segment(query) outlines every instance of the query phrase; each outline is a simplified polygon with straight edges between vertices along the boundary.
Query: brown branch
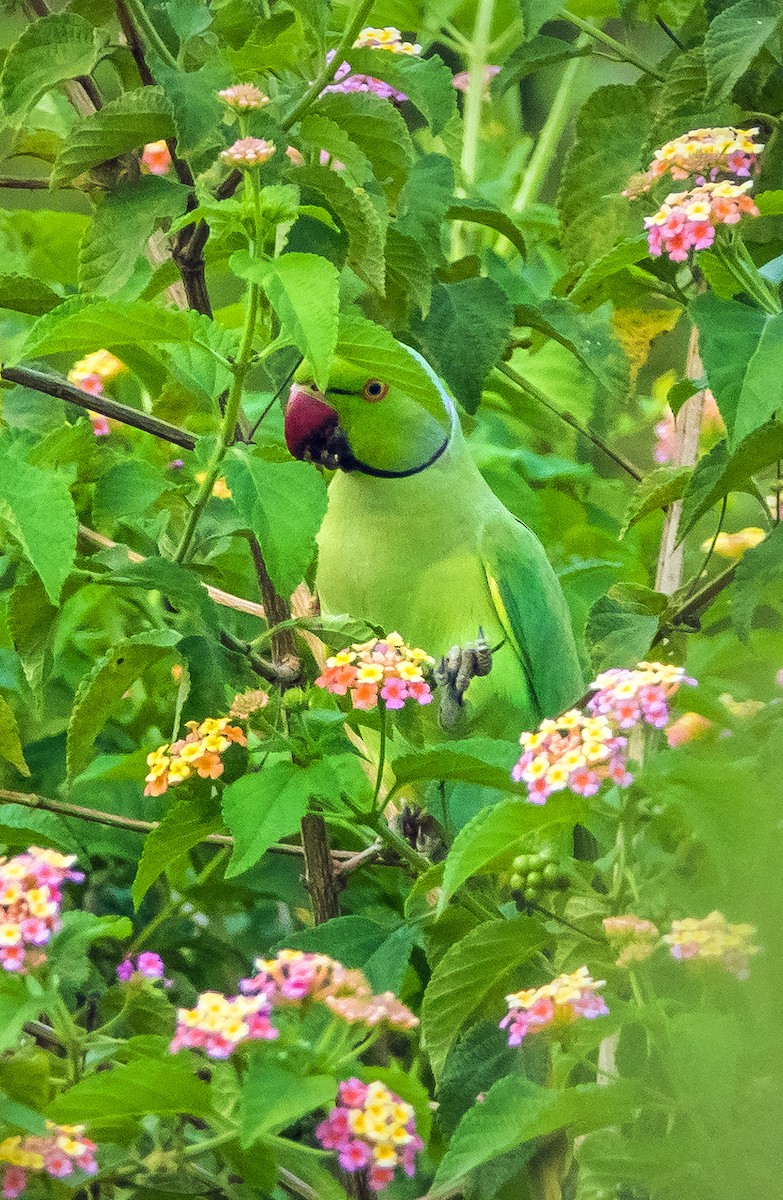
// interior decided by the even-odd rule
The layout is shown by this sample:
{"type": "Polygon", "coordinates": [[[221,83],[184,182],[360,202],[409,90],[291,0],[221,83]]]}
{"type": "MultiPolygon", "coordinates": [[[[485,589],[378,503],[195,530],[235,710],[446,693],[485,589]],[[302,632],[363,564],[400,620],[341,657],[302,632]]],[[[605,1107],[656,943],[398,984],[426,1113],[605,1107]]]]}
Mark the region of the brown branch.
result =
{"type": "Polygon", "coordinates": [[[197,441],[196,436],[179,427],[103,396],[92,395],[61,378],[28,368],[16,367],[3,367],[0,371],[0,377],[9,382],[32,389],[105,416],[188,450],[194,450],[197,441]]]}
{"type": "Polygon", "coordinates": [[[45,179],[26,179],[6,177],[0,177],[0,189],[41,190],[49,190],[49,181],[45,179]]]}
{"type": "Polygon", "coordinates": [[[300,668],[297,659],[296,666],[290,662],[276,663],[268,660],[257,654],[247,642],[237,638],[223,630],[220,635],[220,641],[227,649],[244,657],[251,670],[265,680],[276,684],[282,688],[288,688],[298,683],[301,677],[300,668]]]}
{"type": "Polygon", "coordinates": [[[142,84],[146,86],[155,86],[155,80],[145,59],[143,45],[132,22],[126,6],[123,0],[116,0],[116,9],[120,26],[128,48],[136,64],[142,84]]]}
{"type": "MultiPolygon", "coordinates": [[[[129,817],[90,808],[29,793],[22,793],[6,789],[0,789],[0,801],[18,804],[31,809],[38,809],[59,815],[141,834],[150,834],[159,827],[159,822],[129,817]]],[[[302,846],[277,843],[269,847],[269,852],[290,856],[303,857],[305,852],[302,846]]],[[[235,840],[230,835],[211,833],[201,840],[207,843],[227,847],[233,846],[235,840]]],[[[335,860],[349,860],[355,857],[354,851],[333,850],[329,852],[335,860]]]]}
{"type": "MultiPolygon", "coordinates": [[[[251,535],[249,539],[250,548],[262,598],[264,611],[270,627],[286,622],[291,618],[290,604],[278,594],[267,570],[260,544],[255,536],[251,535]]],[[[288,663],[299,671],[300,661],[296,651],[296,643],[293,628],[276,631],[270,638],[272,657],[275,662],[288,663]]]]}
{"type": "MultiPolygon", "coordinates": [[[[235,595],[214,586],[202,583],[210,598],[218,605],[262,619],[266,617],[264,607],[256,602],[235,595]]],[[[115,549],[120,544],[84,525],[79,525],[79,536],[85,540],[103,549],[115,549]]],[[[145,561],[144,556],[126,547],[129,562],[138,563],[145,561]]]]}
{"type": "Polygon", "coordinates": [[[305,884],[311,898],[315,923],[321,924],[340,915],[339,893],[335,875],[334,861],[330,848],[327,828],[323,817],[317,813],[308,813],[301,819],[301,834],[305,868],[305,884]]]}
{"type": "Polygon", "coordinates": [[[712,603],[723,590],[733,582],[737,568],[737,563],[717,576],[690,599],[685,602],[672,616],[669,623],[674,626],[679,625],[689,624],[706,608],[712,603]]]}

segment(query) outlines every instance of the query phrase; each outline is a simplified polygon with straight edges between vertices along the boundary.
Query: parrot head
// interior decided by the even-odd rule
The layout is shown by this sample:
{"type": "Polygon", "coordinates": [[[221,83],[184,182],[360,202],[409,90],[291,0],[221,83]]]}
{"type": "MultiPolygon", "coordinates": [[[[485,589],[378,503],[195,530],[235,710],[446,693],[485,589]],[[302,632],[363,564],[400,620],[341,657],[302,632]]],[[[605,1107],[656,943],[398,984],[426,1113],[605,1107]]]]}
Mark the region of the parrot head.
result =
{"type": "Polygon", "coordinates": [[[380,352],[375,358],[361,347],[349,358],[350,346],[335,358],[325,388],[317,389],[307,360],[302,363],[295,374],[285,411],[285,438],[292,456],[335,470],[353,471],[382,478],[400,478],[419,473],[438,459],[448,447],[455,431],[457,418],[453,403],[438,377],[416,351],[394,342],[394,354],[380,352]]]}

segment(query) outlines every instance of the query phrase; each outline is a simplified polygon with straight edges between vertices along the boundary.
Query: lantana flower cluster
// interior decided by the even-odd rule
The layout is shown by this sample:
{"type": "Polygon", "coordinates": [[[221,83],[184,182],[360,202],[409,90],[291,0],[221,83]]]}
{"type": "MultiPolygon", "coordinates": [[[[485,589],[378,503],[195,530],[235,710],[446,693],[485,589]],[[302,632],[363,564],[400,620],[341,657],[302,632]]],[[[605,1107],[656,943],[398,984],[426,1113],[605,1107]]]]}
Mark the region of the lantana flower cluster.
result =
{"type": "Polygon", "coordinates": [[[421,705],[429,704],[433,699],[430,687],[424,677],[424,670],[434,663],[434,659],[421,649],[408,647],[397,632],[360,644],[352,644],[350,648],[327,659],[325,670],[315,684],[337,695],[350,694],[354,709],[368,710],[377,707],[380,698],[388,709],[397,710],[403,708],[407,700],[412,700],[421,705]]]}
{"type": "Polygon", "coordinates": [[[757,157],[764,149],[764,145],[753,140],[759,133],[758,127],[746,130],[733,127],[717,127],[693,130],[670,141],[655,151],[653,159],[646,173],[636,176],[623,194],[630,197],[635,197],[649,190],[656,181],[668,173],[673,180],[680,181],[696,176],[709,176],[712,182],[721,174],[731,174],[741,178],[748,178],[756,163],[757,157]]]}
{"type": "MultiPolygon", "coordinates": [[[[125,364],[106,349],[100,349],[88,355],[73,365],[67,374],[68,381],[91,395],[103,396],[105,384],[125,369],[125,364]]],[[[111,430],[110,420],[104,415],[90,411],[89,415],[92,423],[95,436],[107,436],[111,430]]]]}
{"type": "Polygon", "coordinates": [[[594,981],[585,965],[571,974],[562,974],[547,984],[507,995],[506,1002],[509,1011],[501,1021],[499,1028],[508,1029],[508,1043],[510,1047],[519,1046],[528,1033],[537,1032],[548,1026],[561,1026],[573,1023],[578,1017],[593,1018],[608,1014],[609,1010],[603,999],[596,992],[605,985],[605,981],[594,981]]]}
{"type": "Polygon", "coordinates": [[[239,83],[218,91],[218,96],[229,107],[238,111],[246,111],[260,108],[269,103],[269,98],[255,85],[251,83],[239,83]]]}
{"type": "Polygon", "coordinates": [[[84,1137],[84,1126],[63,1126],[47,1121],[45,1135],[15,1135],[0,1141],[0,1163],[6,1164],[2,1177],[2,1196],[8,1200],[12,1200],[22,1194],[28,1184],[28,1173],[44,1174],[54,1178],[65,1178],[71,1176],[77,1168],[87,1175],[95,1175],[98,1169],[95,1157],[97,1147],[95,1143],[84,1137]]]}
{"type": "Polygon", "coordinates": [[[670,932],[662,939],[670,948],[671,956],[679,960],[696,959],[719,963],[728,971],[741,980],[748,977],[750,957],[759,952],[760,947],[754,944],[755,927],[749,924],[730,924],[722,913],[714,911],[703,919],[685,918],[673,921],[670,932]]]}
{"type": "Polygon", "coordinates": [[[626,768],[624,754],[626,739],[617,735],[605,716],[587,716],[575,708],[557,718],[542,720],[536,732],[523,732],[519,738],[523,753],[512,770],[512,779],[526,783],[529,802],[543,804],[552,793],[568,789],[579,795],[590,796],[596,793],[606,778],[620,786],[626,786],[633,781],[626,768]]]}
{"type": "Polygon", "coordinates": [[[626,730],[643,723],[662,729],[670,720],[668,701],[683,684],[695,686],[696,681],[686,675],[683,668],[669,664],[641,662],[633,669],[611,669],[600,674],[589,687],[593,694],[586,707],[595,716],[603,716],[620,728],[626,730]]]}
{"type": "Polygon", "coordinates": [[[212,1059],[227,1059],[240,1044],[255,1040],[274,1040],[280,1035],[270,1022],[271,1006],[264,992],[254,996],[243,995],[228,997],[218,992],[205,992],[200,995],[193,1009],[177,1009],[177,1024],[174,1037],[170,1045],[170,1052],[175,1053],[182,1049],[201,1049],[212,1059]]]}
{"type": "Polygon", "coordinates": [[[321,1001],[332,1013],[350,1024],[363,1024],[372,1028],[383,1022],[392,1028],[403,1030],[412,1029],[419,1023],[418,1018],[391,992],[374,995],[364,973],[357,969],[348,969],[341,963],[325,955],[284,948],[273,960],[256,959],[256,975],[240,981],[240,991],[247,995],[263,994],[275,1005],[290,1005],[321,1001]]]}
{"type": "Polygon", "coordinates": [[[367,1184],[372,1191],[379,1192],[391,1183],[398,1165],[411,1178],[415,1172],[415,1156],[424,1146],[416,1131],[414,1108],[378,1081],[366,1084],[354,1077],[340,1083],[338,1102],[331,1110],[326,1120],[316,1127],[316,1136],[324,1149],[337,1151],[339,1164],[346,1172],[366,1171],[367,1184]]]}
{"type": "Polygon", "coordinates": [[[148,772],[146,776],[144,794],[148,796],[158,796],[164,794],[169,787],[187,780],[194,774],[203,779],[218,779],[225,769],[222,757],[232,744],[247,745],[247,739],[242,729],[231,724],[230,719],[226,718],[208,718],[202,722],[192,721],[185,723],[189,731],[186,737],[171,744],[165,744],[147,756],[148,772]]]}
{"type": "Polygon", "coordinates": [[[266,163],[277,152],[274,143],[266,139],[248,136],[237,140],[229,147],[220,152],[219,158],[230,166],[240,169],[248,169],[266,163]]]}
{"type": "Polygon", "coordinates": [[[41,949],[61,927],[60,909],[62,898],[61,886],[65,881],[82,882],[85,875],[72,869],[76,856],[65,856],[54,850],[31,847],[26,852],[8,859],[0,859],[0,966],[8,972],[24,972],[45,962],[45,954],[41,949]]]}
{"type": "Polygon", "coordinates": [[[648,233],[649,254],[657,258],[665,252],[673,262],[685,262],[691,249],[700,250],[709,248],[715,239],[716,225],[732,225],[738,223],[743,215],[759,216],[759,210],[747,192],[752,186],[752,180],[739,184],[728,181],[702,183],[693,189],[669,194],[656,212],[643,220],[648,233]]]}
{"type": "MultiPolygon", "coordinates": [[[[402,103],[407,100],[407,95],[383,81],[363,74],[352,74],[350,64],[344,61],[335,72],[335,82],[327,86],[322,93],[337,92],[349,93],[358,92],[371,92],[383,99],[387,99],[395,103],[402,103]]],[[[366,27],[359,35],[353,44],[354,48],[384,49],[393,53],[418,57],[421,52],[421,45],[404,40],[399,30],[393,27],[378,28],[366,27]]],[[[327,53],[327,63],[331,63],[336,55],[333,49],[327,53]]]]}
{"type": "Polygon", "coordinates": [[[647,959],[655,950],[659,944],[660,934],[658,928],[651,922],[632,914],[604,918],[602,923],[607,937],[618,955],[615,966],[622,968],[647,959]]]}

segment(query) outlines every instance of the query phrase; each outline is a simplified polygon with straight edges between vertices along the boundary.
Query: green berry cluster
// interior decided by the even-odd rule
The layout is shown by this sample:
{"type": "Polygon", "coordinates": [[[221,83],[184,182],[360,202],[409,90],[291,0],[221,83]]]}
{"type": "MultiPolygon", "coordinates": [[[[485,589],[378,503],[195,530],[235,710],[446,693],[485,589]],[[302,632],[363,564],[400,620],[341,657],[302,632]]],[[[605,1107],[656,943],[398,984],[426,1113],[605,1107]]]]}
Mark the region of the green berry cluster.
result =
{"type": "Polygon", "coordinates": [[[532,902],[538,900],[542,893],[556,890],[567,890],[570,885],[570,878],[560,861],[556,852],[550,849],[542,849],[535,853],[519,856],[513,860],[510,884],[513,891],[521,893],[525,901],[532,902]]]}

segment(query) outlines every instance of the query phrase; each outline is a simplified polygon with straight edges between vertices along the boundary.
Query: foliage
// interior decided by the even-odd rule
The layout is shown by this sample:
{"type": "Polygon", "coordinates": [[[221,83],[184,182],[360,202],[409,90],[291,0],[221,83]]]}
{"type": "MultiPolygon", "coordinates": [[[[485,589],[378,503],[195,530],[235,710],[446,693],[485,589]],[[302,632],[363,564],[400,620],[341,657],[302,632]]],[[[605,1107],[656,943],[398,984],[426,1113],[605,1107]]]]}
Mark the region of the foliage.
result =
{"type": "Polygon", "coordinates": [[[781,857],[781,368],[783,20],[776,0],[560,4],[542,0],[211,0],[78,0],[47,15],[43,3],[2,8],[2,429],[0,436],[0,1018],[0,1157],[4,1196],[211,1197],[364,1197],[367,1182],[401,1200],[660,1200],[771,1196],[781,1060],[781,930],[774,901],[781,857]],[[563,585],[586,673],[606,672],[574,711],[522,739],[469,726],[451,734],[438,727],[439,685],[428,655],[354,613],[320,618],[313,600],[317,536],[327,505],[329,472],[289,456],[281,404],[304,358],[319,388],[346,358],[377,382],[393,376],[430,411],[437,391],[404,347],[420,352],[456,399],[470,452],[493,490],[541,539],[563,585]],[[677,174],[688,131],[700,128],[698,170],[677,174]],[[563,766],[576,743],[603,765],[563,766]],[[754,147],[729,164],[737,128],[754,147]],[[737,173],[729,197],[709,174],[737,173]]]}

